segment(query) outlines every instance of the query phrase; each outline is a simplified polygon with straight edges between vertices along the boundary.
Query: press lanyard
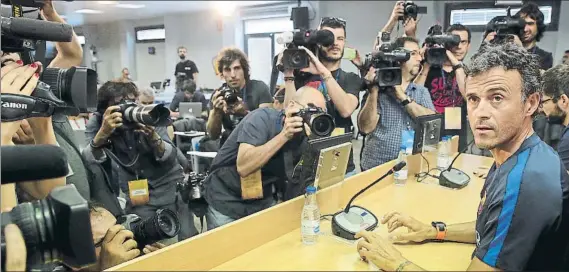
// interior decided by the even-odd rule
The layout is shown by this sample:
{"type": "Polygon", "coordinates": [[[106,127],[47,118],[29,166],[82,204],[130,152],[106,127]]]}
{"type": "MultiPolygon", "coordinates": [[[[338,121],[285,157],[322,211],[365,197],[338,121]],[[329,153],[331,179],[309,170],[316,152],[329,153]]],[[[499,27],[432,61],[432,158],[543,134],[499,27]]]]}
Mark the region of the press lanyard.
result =
{"type": "MultiPolygon", "coordinates": [[[[323,93],[327,99],[328,101],[329,99],[329,97],[326,85],[323,78],[320,75],[322,89],[323,93]]],[[[338,70],[336,73],[335,80],[338,81],[339,79],[339,75],[340,71],[338,70]]]]}
{"type": "Polygon", "coordinates": [[[247,97],[246,92],[247,88],[247,84],[246,84],[241,91],[242,93],[242,99],[244,104],[247,105],[246,100],[247,102],[247,97]]]}

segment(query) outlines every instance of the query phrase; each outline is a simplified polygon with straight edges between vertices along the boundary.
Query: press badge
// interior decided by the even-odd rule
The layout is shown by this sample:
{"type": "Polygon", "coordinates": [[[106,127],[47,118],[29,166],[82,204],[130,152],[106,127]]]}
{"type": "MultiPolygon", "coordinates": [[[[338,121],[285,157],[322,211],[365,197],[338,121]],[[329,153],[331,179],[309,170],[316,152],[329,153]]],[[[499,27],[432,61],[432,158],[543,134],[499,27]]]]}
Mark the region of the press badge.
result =
{"type": "Polygon", "coordinates": [[[457,130],[461,130],[461,108],[457,107],[447,107],[444,109],[445,129],[457,130]]]}
{"type": "Polygon", "coordinates": [[[242,199],[244,200],[259,199],[263,199],[263,195],[262,178],[261,171],[260,169],[245,177],[241,177],[241,185],[242,199]]]}
{"type": "Polygon", "coordinates": [[[140,180],[136,180],[130,181],[128,183],[130,200],[133,206],[146,205],[149,201],[148,179],[140,179],[140,180]]]}

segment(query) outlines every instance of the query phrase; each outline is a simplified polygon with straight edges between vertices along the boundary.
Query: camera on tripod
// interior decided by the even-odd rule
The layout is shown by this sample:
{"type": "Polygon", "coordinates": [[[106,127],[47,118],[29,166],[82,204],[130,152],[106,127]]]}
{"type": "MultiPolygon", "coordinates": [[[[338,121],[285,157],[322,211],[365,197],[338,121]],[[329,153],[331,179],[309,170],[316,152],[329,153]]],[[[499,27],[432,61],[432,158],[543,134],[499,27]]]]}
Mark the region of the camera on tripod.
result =
{"type": "Polygon", "coordinates": [[[1,213],[1,219],[2,237],[1,241],[2,259],[2,267],[4,267],[6,256],[6,243],[4,235],[5,226],[12,223],[17,225],[21,231],[27,248],[27,261],[26,266],[28,270],[38,269],[42,270],[42,265],[60,261],[71,267],[81,268],[97,262],[90,221],[90,212],[86,200],[81,197],[74,185],[66,185],[66,186],[54,188],[45,199],[19,204],[9,212],[1,213]]]}
{"type": "Polygon", "coordinates": [[[142,124],[148,126],[159,127],[163,127],[171,125],[170,113],[169,109],[162,104],[152,105],[139,105],[133,102],[124,102],[119,105],[119,109],[118,111],[122,113],[123,117],[123,124],[125,128],[136,128],[136,124],[142,124]]]}
{"type": "Polygon", "coordinates": [[[520,18],[515,18],[511,16],[511,7],[507,7],[507,16],[497,16],[490,20],[486,27],[486,33],[496,32],[496,35],[493,40],[490,41],[490,43],[499,43],[513,41],[514,35],[521,38],[523,36],[524,30],[526,23],[524,19],[520,18]]]}
{"type": "MultiPolygon", "coordinates": [[[[25,119],[31,117],[48,117],[56,114],[75,115],[92,112],[96,109],[97,97],[97,75],[94,70],[84,67],[73,67],[69,69],[51,68],[45,68],[40,77],[40,81],[30,97],[13,94],[2,94],[3,105],[2,110],[2,121],[12,121],[25,119]],[[16,108],[10,105],[19,105],[16,108]]],[[[67,24],[51,22],[20,17],[1,17],[1,31],[2,41],[1,50],[5,53],[19,53],[24,64],[30,64],[34,62],[34,52],[38,46],[45,46],[45,41],[62,42],[71,42],[73,35],[73,27],[67,24]]],[[[37,0],[2,0],[2,4],[12,5],[12,14],[23,15],[22,7],[43,7],[43,1],[37,0]]]]}
{"type": "Polygon", "coordinates": [[[402,74],[400,66],[400,63],[405,62],[410,59],[410,53],[401,48],[395,48],[395,43],[390,43],[388,37],[382,37],[382,43],[377,51],[367,54],[363,66],[366,71],[372,67],[376,69],[376,77],[374,81],[380,88],[385,87],[391,87],[401,85],[402,81],[402,74]]]}
{"type": "Polygon", "coordinates": [[[300,111],[291,116],[297,116],[302,118],[304,123],[308,124],[313,134],[319,137],[326,137],[331,135],[335,128],[335,123],[333,117],[320,108],[311,103],[309,103],[306,108],[301,109],[300,111]]]}
{"type": "Polygon", "coordinates": [[[452,49],[456,47],[460,44],[460,36],[453,34],[444,34],[442,30],[442,26],[438,25],[434,25],[429,28],[428,35],[425,40],[427,48],[425,52],[425,61],[430,65],[434,67],[442,67],[443,64],[447,59],[446,51],[452,49]]]}
{"type": "Polygon", "coordinates": [[[302,49],[298,48],[299,46],[303,46],[316,54],[318,49],[318,45],[327,47],[333,45],[335,40],[334,34],[328,30],[301,30],[297,32],[286,32],[277,38],[277,43],[285,45],[288,48],[283,52],[282,63],[285,69],[301,69],[309,67],[310,62],[310,58],[307,53],[302,49]]]}
{"type": "Polygon", "coordinates": [[[139,248],[144,248],[144,246],[157,242],[161,240],[173,238],[177,235],[180,229],[180,223],[176,213],[168,209],[158,209],[153,216],[144,220],[137,215],[133,214],[130,214],[122,216],[117,219],[117,223],[122,225],[128,230],[133,232],[135,241],[137,242],[139,248]]]}

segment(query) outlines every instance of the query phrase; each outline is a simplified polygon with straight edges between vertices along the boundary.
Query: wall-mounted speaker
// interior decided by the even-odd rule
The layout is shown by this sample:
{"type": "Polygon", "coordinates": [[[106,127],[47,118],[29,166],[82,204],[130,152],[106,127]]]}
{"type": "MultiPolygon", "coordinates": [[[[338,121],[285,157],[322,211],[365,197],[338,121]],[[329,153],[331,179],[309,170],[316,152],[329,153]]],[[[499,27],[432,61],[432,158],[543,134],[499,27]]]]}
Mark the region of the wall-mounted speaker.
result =
{"type": "Polygon", "coordinates": [[[156,48],[153,46],[149,47],[148,48],[148,53],[151,55],[155,55],[156,53],[156,48]]]}

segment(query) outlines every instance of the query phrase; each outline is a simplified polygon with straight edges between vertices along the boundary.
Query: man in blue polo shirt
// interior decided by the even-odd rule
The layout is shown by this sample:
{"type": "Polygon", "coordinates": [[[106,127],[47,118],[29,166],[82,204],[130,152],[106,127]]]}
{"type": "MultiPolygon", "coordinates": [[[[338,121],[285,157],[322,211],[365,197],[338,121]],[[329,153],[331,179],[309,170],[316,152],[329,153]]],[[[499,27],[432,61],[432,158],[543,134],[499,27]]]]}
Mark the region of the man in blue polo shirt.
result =
{"type": "MultiPolygon", "coordinates": [[[[508,43],[484,46],[472,59],[467,71],[466,88],[466,97],[469,120],[477,146],[491,151],[496,162],[490,170],[482,191],[477,220],[469,223],[447,225],[442,222],[422,223],[408,216],[393,212],[385,215],[381,220],[390,233],[402,226],[409,230],[405,233],[401,232],[391,237],[394,242],[409,241],[419,242],[427,240],[450,241],[477,244],[468,271],[505,270],[517,271],[528,270],[567,270],[565,259],[567,252],[569,229],[567,217],[569,213],[568,186],[569,176],[562,162],[553,149],[539,139],[532,129],[532,118],[540,103],[540,75],[538,59],[517,45],[508,43]]],[[[392,271],[415,271],[423,269],[405,258],[388,240],[369,232],[361,232],[357,236],[365,238],[358,243],[357,249],[362,259],[373,262],[380,269],[392,271]]]]}
{"type": "Polygon", "coordinates": [[[548,118],[548,122],[551,124],[559,124],[565,126],[565,128],[562,132],[560,139],[557,145],[557,151],[566,168],[569,169],[569,113],[569,65],[561,64],[555,67],[550,69],[543,74],[543,92],[544,92],[541,103],[544,112],[548,118]]]}

